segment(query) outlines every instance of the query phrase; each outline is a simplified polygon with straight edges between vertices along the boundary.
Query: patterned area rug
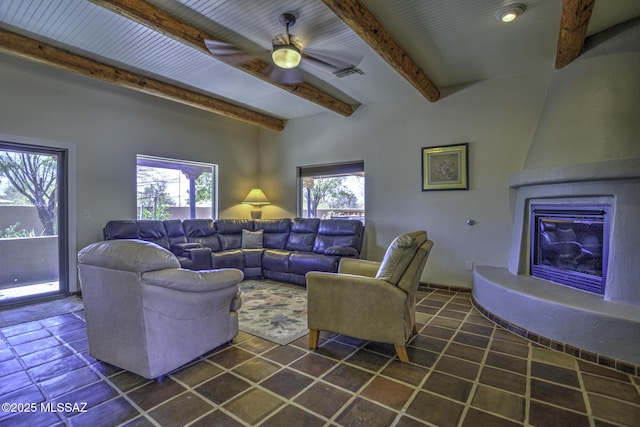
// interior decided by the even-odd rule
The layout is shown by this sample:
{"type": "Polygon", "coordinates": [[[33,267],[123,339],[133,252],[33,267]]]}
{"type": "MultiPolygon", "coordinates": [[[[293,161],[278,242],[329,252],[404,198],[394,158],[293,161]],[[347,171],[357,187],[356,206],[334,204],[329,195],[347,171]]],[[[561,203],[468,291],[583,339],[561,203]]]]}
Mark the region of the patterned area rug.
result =
{"type": "Polygon", "coordinates": [[[286,287],[262,282],[246,281],[239,285],[242,292],[242,306],[238,312],[239,324],[239,330],[257,336],[281,345],[285,345],[303,336],[308,333],[307,318],[307,305],[306,290],[286,287]]]}

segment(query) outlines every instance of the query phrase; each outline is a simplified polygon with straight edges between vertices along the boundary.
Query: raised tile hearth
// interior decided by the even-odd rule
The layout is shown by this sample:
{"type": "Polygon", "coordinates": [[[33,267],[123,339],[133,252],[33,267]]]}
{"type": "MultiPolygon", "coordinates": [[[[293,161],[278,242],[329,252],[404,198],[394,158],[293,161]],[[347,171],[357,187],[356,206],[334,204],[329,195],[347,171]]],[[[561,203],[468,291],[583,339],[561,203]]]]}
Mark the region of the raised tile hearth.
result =
{"type": "Polygon", "coordinates": [[[640,365],[640,265],[637,261],[640,250],[640,227],[635,226],[640,210],[640,159],[624,159],[547,169],[532,169],[512,176],[510,184],[514,197],[514,222],[511,253],[508,268],[478,266],[474,273],[473,298],[490,313],[523,329],[597,354],[636,365],[640,365]],[[530,208],[532,204],[561,204],[566,205],[607,204],[611,209],[608,266],[603,296],[530,276],[530,208]]]}

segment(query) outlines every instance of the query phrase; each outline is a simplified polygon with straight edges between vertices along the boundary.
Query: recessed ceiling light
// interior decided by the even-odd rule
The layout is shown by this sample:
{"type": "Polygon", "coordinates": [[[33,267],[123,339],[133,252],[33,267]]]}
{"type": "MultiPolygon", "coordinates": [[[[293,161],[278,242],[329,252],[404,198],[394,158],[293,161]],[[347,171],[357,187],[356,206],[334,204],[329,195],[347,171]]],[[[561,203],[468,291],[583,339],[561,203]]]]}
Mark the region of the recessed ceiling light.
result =
{"type": "Polygon", "coordinates": [[[512,4],[499,9],[496,14],[496,18],[500,21],[506,23],[513,21],[526,10],[526,6],[523,4],[517,3],[519,4],[512,4]]]}

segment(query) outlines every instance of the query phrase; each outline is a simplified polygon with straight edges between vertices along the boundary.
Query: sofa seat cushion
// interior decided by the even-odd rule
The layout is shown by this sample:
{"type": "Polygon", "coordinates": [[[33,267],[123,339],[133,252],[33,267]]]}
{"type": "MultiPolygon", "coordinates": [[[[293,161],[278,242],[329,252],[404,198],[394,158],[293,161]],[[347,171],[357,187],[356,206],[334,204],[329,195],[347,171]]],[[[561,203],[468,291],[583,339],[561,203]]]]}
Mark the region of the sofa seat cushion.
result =
{"type": "Polygon", "coordinates": [[[296,274],[304,275],[310,271],[337,272],[339,257],[337,256],[320,255],[315,253],[305,252],[293,252],[290,257],[290,261],[289,272],[296,274]]]}
{"type": "Polygon", "coordinates": [[[242,252],[244,254],[245,262],[245,268],[256,268],[254,267],[262,268],[262,259],[264,251],[263,249],[243,249],[242,252]]]}
{"type": "Polygon", "coordinates": [[[244,270],[245,266],[245,257],[243,251],[239,249],[231,250],[217,252],[212,252],[212,269],[225,268],[235,268],[240,270],[244,270]]]}
{"type": "Polygon", "coordinates": [[[268,270],[278,272],[289,272],[289,259],[291,255],[291,252],[286,250],[270,249],[264,251],[262,259],[262,266],[264,270],[268,270]]]}

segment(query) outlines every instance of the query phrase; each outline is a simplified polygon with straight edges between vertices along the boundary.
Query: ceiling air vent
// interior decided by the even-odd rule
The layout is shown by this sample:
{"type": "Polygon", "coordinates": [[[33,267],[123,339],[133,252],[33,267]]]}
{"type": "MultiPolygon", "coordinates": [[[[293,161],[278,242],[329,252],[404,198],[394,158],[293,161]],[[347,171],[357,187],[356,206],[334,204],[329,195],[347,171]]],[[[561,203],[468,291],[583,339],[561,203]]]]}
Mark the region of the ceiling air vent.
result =
{"type": "Polygon", "coordinates": [[[352,65],[350,66],[333,72],[333,73],[336,77],[341,78],[351,75],[356,74],[364,75],[365,74],[363,71],[352,65]]]}

